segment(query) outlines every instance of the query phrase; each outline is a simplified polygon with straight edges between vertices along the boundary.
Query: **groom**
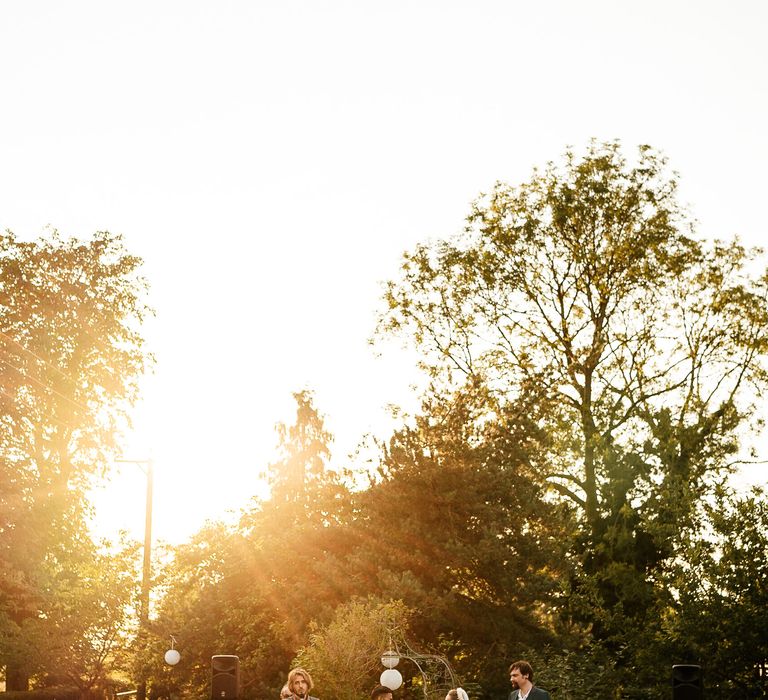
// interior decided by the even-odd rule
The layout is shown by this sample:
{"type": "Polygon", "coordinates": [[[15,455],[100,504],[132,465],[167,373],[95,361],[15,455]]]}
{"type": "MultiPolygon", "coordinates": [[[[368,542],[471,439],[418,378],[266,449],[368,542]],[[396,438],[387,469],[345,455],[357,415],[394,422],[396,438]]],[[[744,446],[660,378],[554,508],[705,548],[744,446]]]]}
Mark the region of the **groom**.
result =
{"type": "Polygon", "coordinates": [[[526,661],[521,660],[513,663],[509,666],[510,679],[513,689],[509,696],[509,700],[551,700],[549,693],[546,690],[533,686],[533,670],[530,664],[526,661]]]}

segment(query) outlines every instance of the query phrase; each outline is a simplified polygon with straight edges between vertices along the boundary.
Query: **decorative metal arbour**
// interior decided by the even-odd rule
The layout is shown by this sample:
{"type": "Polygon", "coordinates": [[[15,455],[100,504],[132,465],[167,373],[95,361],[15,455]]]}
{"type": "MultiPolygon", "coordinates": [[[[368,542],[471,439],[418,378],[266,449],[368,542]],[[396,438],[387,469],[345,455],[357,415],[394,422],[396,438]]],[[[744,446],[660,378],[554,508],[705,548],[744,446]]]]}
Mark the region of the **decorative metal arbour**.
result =
{"type": "Polygon", "coordinates": [[[402,682],[402,676],[395,668],[401,659],[406,659],[415,665],[421,678],[422,689],[425,700],[444,700],[445,696],[449,690],[458,687],[457,678],[449,662],[445,657],[433,654],[425,654],[414,650],[408,643],[404,636],[399,630],[390,631],[390,642],[388,650],[382,653],[381,660],[386,669],[381,676],[381,684],[394,690],[398,688],[402,682]]]}

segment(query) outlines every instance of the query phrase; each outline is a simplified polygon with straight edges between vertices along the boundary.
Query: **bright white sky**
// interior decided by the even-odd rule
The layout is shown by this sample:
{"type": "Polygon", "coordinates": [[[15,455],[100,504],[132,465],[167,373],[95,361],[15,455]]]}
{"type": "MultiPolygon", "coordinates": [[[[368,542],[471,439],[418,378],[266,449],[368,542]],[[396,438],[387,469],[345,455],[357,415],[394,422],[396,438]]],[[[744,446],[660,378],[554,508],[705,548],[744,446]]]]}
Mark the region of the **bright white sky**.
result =
{"type": "MultiPolygon", "coordinates": [[[[257,473],[272,457],[275,421],[292,419],[292,392],[310,387],[336,438],[335,457],[344,458],[365,432],[387,433],[386,404],[411,402],[412,361],[395,347],[378,359],[368,346],[382,281],[395,275],[400,253],[419,241],[459,231],[471,200],[499,179],[517,183],[528,177],[533,166],[559,157],[567,145],[583,147],[591,137],[622,140],[628,150],[643,142],[664,150],[682,177],[682,191],[708,236],[738,235],[754,244],[764,240],[768,152],[768,4],[762,0],[523,1],[210,0],[112,2],[11,0],[0,5],[0,226],[25,237],[38,236],[48,224],[66,234],[85,235],[104,229],[124,234],[128,249],[144,258],[158,320],[146,329],[159,361],[136,416],[137,429],[125,456],[156,459],[155,536],[173,542],[185,539],[206,520],[240,508],[258,489],[257,473]]],[[[120,526],[142,533],[144,476],[126,464],[99,500],[99,521],[105,535],[120,526]]]]}

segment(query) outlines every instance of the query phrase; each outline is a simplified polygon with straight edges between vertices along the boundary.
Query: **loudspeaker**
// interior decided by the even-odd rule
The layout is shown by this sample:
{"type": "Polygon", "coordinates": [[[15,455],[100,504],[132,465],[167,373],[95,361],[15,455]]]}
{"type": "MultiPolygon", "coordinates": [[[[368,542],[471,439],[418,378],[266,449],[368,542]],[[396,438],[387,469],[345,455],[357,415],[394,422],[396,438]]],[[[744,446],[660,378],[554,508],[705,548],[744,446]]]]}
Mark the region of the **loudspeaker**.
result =
{"type": "Polygon", "coordinates": [[[212,677],[211,686],[211,700],[236,700],[239,696],[240,677],[239,676],[239,657],[232,655],[216,655],[211,658],[212,677]]]}
{"type": "Polygon", "coordinates": [[[703,696],[703,683],[701,666],[697,665],[681,664],[672,666],[673,690],[673,700],[702,700],[703,696]]]}

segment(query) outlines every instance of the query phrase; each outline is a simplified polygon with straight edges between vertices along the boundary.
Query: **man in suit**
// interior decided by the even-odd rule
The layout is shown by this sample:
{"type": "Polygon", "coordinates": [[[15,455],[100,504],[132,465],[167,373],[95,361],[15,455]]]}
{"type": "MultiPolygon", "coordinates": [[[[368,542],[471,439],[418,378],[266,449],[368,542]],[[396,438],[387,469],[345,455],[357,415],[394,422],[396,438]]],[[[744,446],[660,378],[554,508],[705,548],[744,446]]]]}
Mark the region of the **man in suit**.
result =
{"type": "Polygon", "coordinates": [[[509,696],[509,700],[551,700],[549,693],[546,690],[533,686],[533,670],[531,666],[527,661],[522,660],[512,663],[509,668],[510,678],[513,689],[509,696]]]}

